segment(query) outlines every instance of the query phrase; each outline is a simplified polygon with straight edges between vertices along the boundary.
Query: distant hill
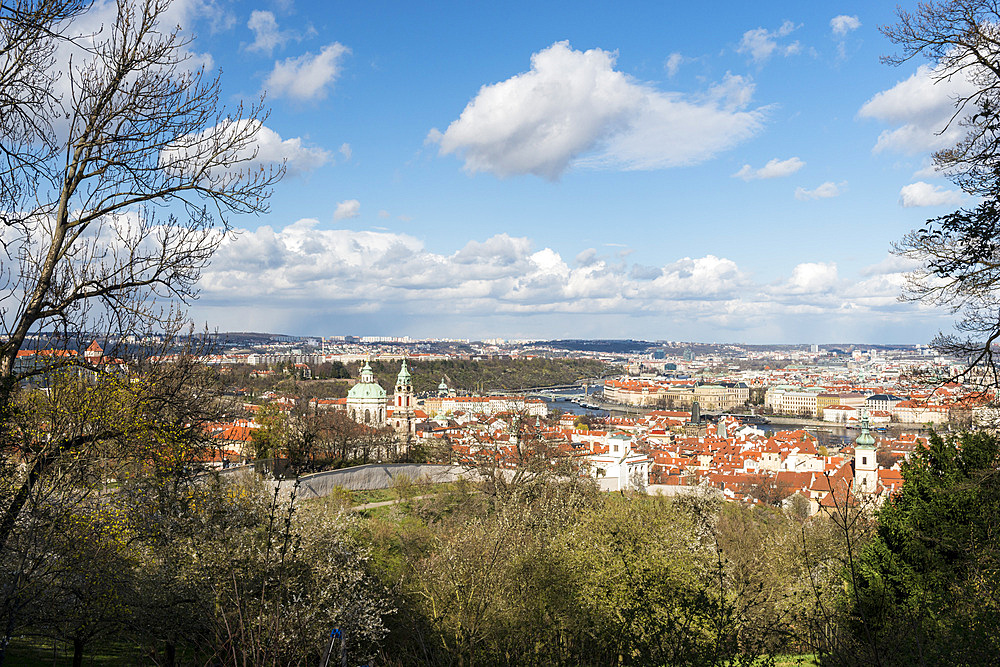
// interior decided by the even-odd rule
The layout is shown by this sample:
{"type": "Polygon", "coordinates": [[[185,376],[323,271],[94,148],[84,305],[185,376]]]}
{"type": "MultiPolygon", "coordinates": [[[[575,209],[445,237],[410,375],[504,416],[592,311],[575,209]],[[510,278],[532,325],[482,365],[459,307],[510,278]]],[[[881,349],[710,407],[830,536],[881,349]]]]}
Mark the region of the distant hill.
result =
{"type": "Polygon", "coordinates": [[[593,340],[579,339],[566,339],[543,342],[543,346],[572,351],[602,352],[613,353],[627,353],[644,352],[656,345],[652,342],[628,339],[623,340],[611,339],[597,339],[593,340]]]}

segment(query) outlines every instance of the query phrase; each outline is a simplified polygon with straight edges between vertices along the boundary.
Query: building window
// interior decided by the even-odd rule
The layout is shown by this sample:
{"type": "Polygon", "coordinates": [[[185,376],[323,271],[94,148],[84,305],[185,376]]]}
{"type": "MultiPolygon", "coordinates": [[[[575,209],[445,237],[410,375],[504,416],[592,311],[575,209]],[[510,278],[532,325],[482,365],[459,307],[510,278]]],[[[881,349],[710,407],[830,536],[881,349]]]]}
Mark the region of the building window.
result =
{"type": "Polygon", "coordinates": [[[867,464],[867,460],[866,457],[862,457],[862,465],[866,465],[867,464]]]}

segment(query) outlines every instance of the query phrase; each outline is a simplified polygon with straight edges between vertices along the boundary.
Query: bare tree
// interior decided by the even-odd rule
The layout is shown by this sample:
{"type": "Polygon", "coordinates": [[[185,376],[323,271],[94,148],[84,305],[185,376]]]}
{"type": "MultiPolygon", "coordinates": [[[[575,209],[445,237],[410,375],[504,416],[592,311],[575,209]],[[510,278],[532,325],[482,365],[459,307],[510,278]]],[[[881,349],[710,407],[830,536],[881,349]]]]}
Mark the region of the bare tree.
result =
{"type": "Polygon", "coordinates": [[[917,57],[925,57],[932,62],[931,76],[938,83],[954,79],[967,80],[972,86],[955,97],[955,111],[949,123],[965,129],[965,134],[956,145],[945,148],[933,154],[935,165],[946,172],[963,189],[972,194],[988,194],[996,183],[996,166],[1000,153],[1000,119],[997,115],[1000,110],[1000,5],[994,0],[946,0],[942,2],[920,3],[915,11],[897,10],[897,23],[880,28],[884,35],[900,47],[901,53],[883,57],[883,62],[897,66],[917,57]]]}
{"type": "Polygon", "coordinates": [[[504,500],[542,488],[556,477],[564,478],[577,473],[580,466],[560,447],[560,441],[550,440],[544,419],[531,413],[525,405],[513,400],[507,404],[505,410],[494,414],[485,414],[480,417],[489,426],[473,433],[476,441],[472,455],[465,465],[483,484],[483,490],[491,497],[504,500]]]}
{"type": "MultiPolygon", "coordinates": [[[[218,106],[219,80],[189,66],[188,39],[160,24],[170,0],[146,0],[136,3],[119,0],[113,22],[95,35],[80,36],[58,48],[68,56],[58,89],[55,74],[46,79],[48,107],[31,97],[22,103],[24,123],[34,117],[39,139],[31,141],[4,179],[11,191],[0,206],[5,211],[0,326],[5,338],[0,347],[0,376],[9,387],[20,378],[14,362],[30,334],[48,330],[77,331],[101,329],[128,334],[150,326],[171,312],[157,301],[192,299],[200,272],[228,231],[231,214],[265,212],[270,188],[283,173],[281,166],[267,169],[255,164],[254,142],[264,117],[260,104],[227,113],[218,106]]],[[[39,59],[53,58],[54,46],[40,47],[33,52],[35,69],[48,71],[39,59]]],[[[5,141],[8,155],[18,148],[5,141]]]]}
{"type": "MultiPolygon", "coordinates": [[[[91,0],[4,0],[0,6],[0,100],[0,203],[20,202],[28,194],[40,171],[35,166],[37,162],[53,155],[58,146],[49,123],[60,101],[53,88],[56,74],[53,68],[55,48],[65,37],[64,32],[69,20],[82,13],[91,0]]],[[[19,209],[3,206],[4,215],[19,209]]]]}
{"type": "Polygon", "coordinates": [[[26,456],[18,485],[2,500],[1,549],[33,492],[49,469],[75,451],[127,434],[127,419],[87,425],[72,435],[48,438],[42,447],[19,450],[9,432],[20,384],[61,364],[87,365],[87,359],[64,348],[80,345],[84,332],[102,331],[113,342],[169,328],[178,320],[173,305],[194,299],[200,272],[230,229],[231,215],[266,212],[271,187],[283,174],[283,165],[266,168],[256,163],[255,139],[266,117],[260,104],[227,112],[219,106],[220,80],[190,65],[189,38],[162,24],[171,0],[119,0],[109,21],[95,34],[74,34],[71,19],[92,8],[84,0],[0,0],[0,55],[15,69],[0,76],[0,116],[4,118],[0,138],[7,161],[0,210],[4,211],[0,269],[0,456],[26,456]],[[33,355],[42,363],[18,364],[18,354],[29,345],[60,348],[61,354],[33,355]]]}
{"type": "Polygon", "coordinates": [[[902,52],[882,59],[895,66],[923,56],[933,63],[929,71],[936,83],[958,80],[969,84],[958,89],[952,118],[940,132],[956,126],[965,132],[956,144],[934,153],[934,164],[969,194],[984,197],[977,206],[929,220],[924,227],[909,233],[895,247],[895,253],[918,261],[922,265],[910,275],[904,298],[950,307],[958,315],[957,334],[939,334],[932,344],[942,352],[960,357],[968,364],[963,376],[990,390],[1000,386],[994,346],[1000,335],[1000,310],[995,306],[1000,277],[1000,111],[1000,5],[994,0],[950,0],[921,3],[913,13],[899,8],[897,22],[881,30],[902,52]]]}

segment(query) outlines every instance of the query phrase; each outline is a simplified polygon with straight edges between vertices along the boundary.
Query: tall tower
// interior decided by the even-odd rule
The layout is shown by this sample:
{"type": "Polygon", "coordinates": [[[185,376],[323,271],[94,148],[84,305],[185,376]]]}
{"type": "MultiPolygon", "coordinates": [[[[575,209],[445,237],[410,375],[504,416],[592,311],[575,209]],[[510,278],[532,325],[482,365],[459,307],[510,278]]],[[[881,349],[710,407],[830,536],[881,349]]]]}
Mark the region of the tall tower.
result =
{"type": "Polygon", "coordinates": [[[393,400],[393,424],[398,433],[409,435],[413,434],[414,422],[414,407],[411,377],[404,357],[396,382],[393,400]]]}
{"type": "Polygon", "coordinates": [[[861,418],[861,426],[862,432],[855,442],[853,493],[873,494],[877,491],[878,479],[874,438],[870,435],[867,409],[862,409],[861,418]]]}

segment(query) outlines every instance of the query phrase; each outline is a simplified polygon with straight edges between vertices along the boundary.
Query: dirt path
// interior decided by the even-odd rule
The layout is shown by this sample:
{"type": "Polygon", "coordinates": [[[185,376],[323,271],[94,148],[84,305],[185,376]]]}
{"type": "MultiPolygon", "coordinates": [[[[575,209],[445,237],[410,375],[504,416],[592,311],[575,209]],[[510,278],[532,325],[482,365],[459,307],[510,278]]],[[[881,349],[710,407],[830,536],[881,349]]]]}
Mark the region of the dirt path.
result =
{"type": "Polygon", "coordinates": [[[405,499],[398,499],[367,503],[351,507],[350,509],[356,511],[360,511],[382,507],[393,505],[412,500],[420,500],[433,497],[439,494],[427,494],[405,499]]]}

